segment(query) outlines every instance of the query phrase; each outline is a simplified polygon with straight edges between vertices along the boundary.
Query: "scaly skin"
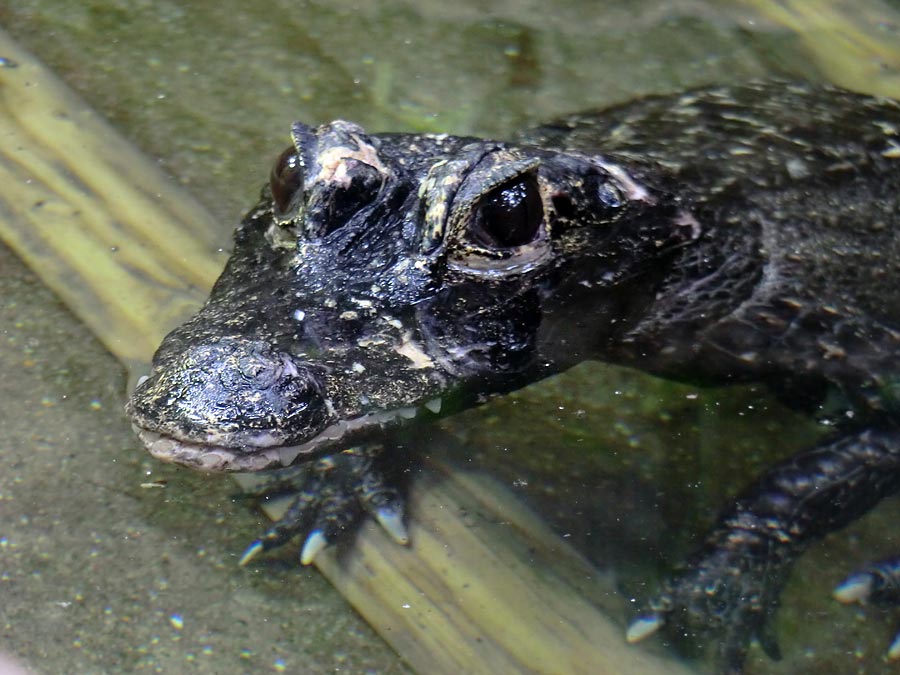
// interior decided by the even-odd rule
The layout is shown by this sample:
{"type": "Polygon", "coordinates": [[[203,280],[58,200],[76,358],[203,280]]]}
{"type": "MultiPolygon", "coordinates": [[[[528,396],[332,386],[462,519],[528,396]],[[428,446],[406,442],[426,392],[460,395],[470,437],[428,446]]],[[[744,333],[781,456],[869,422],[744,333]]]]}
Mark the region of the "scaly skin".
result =
{"type": "Polygon", "coordinates": [[[727,508],[699,551],[631,626],[628,639],[637,640],[664,626],[719,633],[722,672],[739,673],[754,635],[773,656],[778,649],[766,626],[793,561],[811,542],[852,521],[898,487],[900,441],[900,107],[897,103],[814,86],[762,83],[652,98],[538,127],[510,143],[436,135],[372,134],[341,120],[315,129],[297,123],[258,205],[237,229],[233,254],[200,314],[166,338],[154,358],[153,373],[133,393],[127,409],[151,454],[208,471],[252,471],[309,463],[295,506],[244,557],[302,534],[305,562],[367,510],[403,542],[402,501],[386,476],[394,463],[391,429],[454,412],[590,359],[619,363],[667,377],[703,383],[764,381],[789,403],[809,409],[830,393],[845,403],[835,436],[768,471],[727,508]]]}

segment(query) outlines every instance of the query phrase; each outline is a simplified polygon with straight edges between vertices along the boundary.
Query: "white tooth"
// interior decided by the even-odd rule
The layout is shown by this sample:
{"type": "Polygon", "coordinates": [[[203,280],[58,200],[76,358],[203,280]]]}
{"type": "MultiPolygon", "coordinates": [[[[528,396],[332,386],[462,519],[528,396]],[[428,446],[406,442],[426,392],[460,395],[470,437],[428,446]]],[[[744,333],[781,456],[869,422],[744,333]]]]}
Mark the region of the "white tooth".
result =
{"type": "Polygon", "coordinates": [[[435,414],[439,414],[441,409],[442,403],[441,398],[435,398],[425,403],[424,405],[427,409],[435,414]]]}
{"type": "Polygon", "coordinates": [[[149,379],[149,375],[142,375],[137,381],[136,386],[139,386],[149,379]]]}
{"type": "Polygon", "coordinates": [[[400,408],[397,412],[401,418],[408,419],[412,419],[416,416],[417,410],[413,407],[407,407],[405,408],[400,408]]]}

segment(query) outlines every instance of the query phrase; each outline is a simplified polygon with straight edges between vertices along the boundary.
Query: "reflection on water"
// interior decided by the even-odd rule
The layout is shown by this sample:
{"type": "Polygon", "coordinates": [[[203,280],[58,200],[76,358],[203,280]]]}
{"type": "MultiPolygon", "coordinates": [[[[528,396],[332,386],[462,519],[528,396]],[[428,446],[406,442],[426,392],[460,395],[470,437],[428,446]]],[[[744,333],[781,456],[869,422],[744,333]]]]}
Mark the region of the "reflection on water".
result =
{"type": "MultiPolygon", "coordinates": [[[[423,129],[500,135],[560,113],[713,81],[733,81],[770,74],[836,81],[864,90],[898,95],[898,15],[881,2],[823,4],[811,13],[799,2],[620,2],[495,3],[488,12],[478,3],[387,2],[359,7],[349,2],[267,4],[263,9],[231,2],[204,9],[162,1],[128,8],[43,1],[0,9],[1,22],[193,191],[223,221],[223,246],[239,214],[251,205],[293,118],[313,122],[343,117],[377,129],[423,129]]],[[[0,586],[6,610],[0,648],[25,658],[41,672],[176,672],[187,665],[201,672],[405,672],[405,668],[317,576],[296,568],[289,551],[255,574],[236,568],[235,558],[261,527],[250,510],[229,500],[230,485],[157,466],[142,455],[120,415],[124,376],[87,337],[73,329],[31,283],[7,285],[4,371],[22,373],[21,382],[2,390],[5,467],[0,485],[5,532],[0,532],[0,586]],[[139,489],[143,471],[168,485],[163,490],[139,489]]],[[[719,507],[763,467],[812,441],[822,430],[778,405],[763,389],[701,390],[599,365],[589,365],[444,423],[428,441],[459,461],[487,468],[529,502],[614,580],[620,591],[608,608],[625,625],[630,597],[643,597],[694,544],[719,507]]],[[[829,591],[856,564],[892,550],[888,506],[809,552],[794,570],[777,626],[786,660],[779,665],[755,657],[751,672],[889,672],[881,657],[892,628],[881,613],[836,606],[829,591]]],[[[21,279],[11,264],[3,263],[4,279],[21,279]]]]}

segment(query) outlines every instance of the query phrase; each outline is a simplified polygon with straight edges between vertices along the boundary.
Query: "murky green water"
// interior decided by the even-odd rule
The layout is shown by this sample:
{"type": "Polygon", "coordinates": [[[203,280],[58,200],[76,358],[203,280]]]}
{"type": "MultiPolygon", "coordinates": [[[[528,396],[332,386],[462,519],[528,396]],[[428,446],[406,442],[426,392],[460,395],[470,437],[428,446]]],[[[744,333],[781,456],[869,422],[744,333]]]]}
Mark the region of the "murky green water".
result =
{"type": "MultiPolygon", "coordinates": [[[[0,24],[37,54],[221,218],[223,247],[241,213],[253,203],[293,119],[314,123],[342,117],[374,130],[426,129],[500,136],[553,115],[691,85],[774,75],[827,80],[840,74],[758,2],[497,2],[485,10],[481,2],[299,2],[253,3],[100,2],[76,4],[39,0],[0,3],[0,24]]],[[[402,673],[407,669],[316,573],[298,568],[289,550],[254,572],[236,567],[236,558],[262,525],[259,515],[231,499],[232,483],[157,466],[140,452],[121,413],[126,387],[122,370],[12,257],[0,256],[0,460],[0,650],[18,655],[40,673],[177,672],[402,673]],[[165,490],[141,490],[139,475],[168,480],[165,490]]],[[[722,503],[764,466],[809,442],[820,430],[781,408],[761,389],[701,391],[594,364],[444,423],[436,437],[448,453],[489,468],[510,484],[618,580],[624,597],[644,596],[696,540],[722,503]]],[[[836,606],[829,591],[857,563],[891,550],[897,533],[889,505],[808,553],[796,568],[777,624],[786,661],[776,667],[755,652],[750,673],[891,673],[881,656],[894,624],[888,615],[836,606]]],[[[900,42],[898,2],[856,4],[854,12],[875,39],[900,42]]],[[[858,79],[857,89],[878,89],[885,81],[858,79]]],[[[884,79],[896,64],[886,60],[875,69],[884,79]]]]}

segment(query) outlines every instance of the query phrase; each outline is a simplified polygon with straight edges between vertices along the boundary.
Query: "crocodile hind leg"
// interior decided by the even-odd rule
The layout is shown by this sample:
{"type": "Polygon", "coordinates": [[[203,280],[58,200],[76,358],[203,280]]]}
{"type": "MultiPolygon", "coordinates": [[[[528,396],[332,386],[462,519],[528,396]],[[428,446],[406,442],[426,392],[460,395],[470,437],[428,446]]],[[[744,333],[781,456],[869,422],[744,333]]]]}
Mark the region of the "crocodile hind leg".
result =
{"type": "Polygon", "coordinates": [[[886,427],[845,434],[775,465],[745,491],[721,515],[700,549],[690,558],[681,573],[667,583],[628,629],[628,640],[635,643],[665,626],[686,635],[716,635],[719,670],[730,675],[741,674],[750,642],[755,636],[770,658],[779,658],[778,646],[767,624],[779,605],[779,596],[794,561],[811,543],[857,519],[885,497],[900,489],[900,429],[886,427]]]}

